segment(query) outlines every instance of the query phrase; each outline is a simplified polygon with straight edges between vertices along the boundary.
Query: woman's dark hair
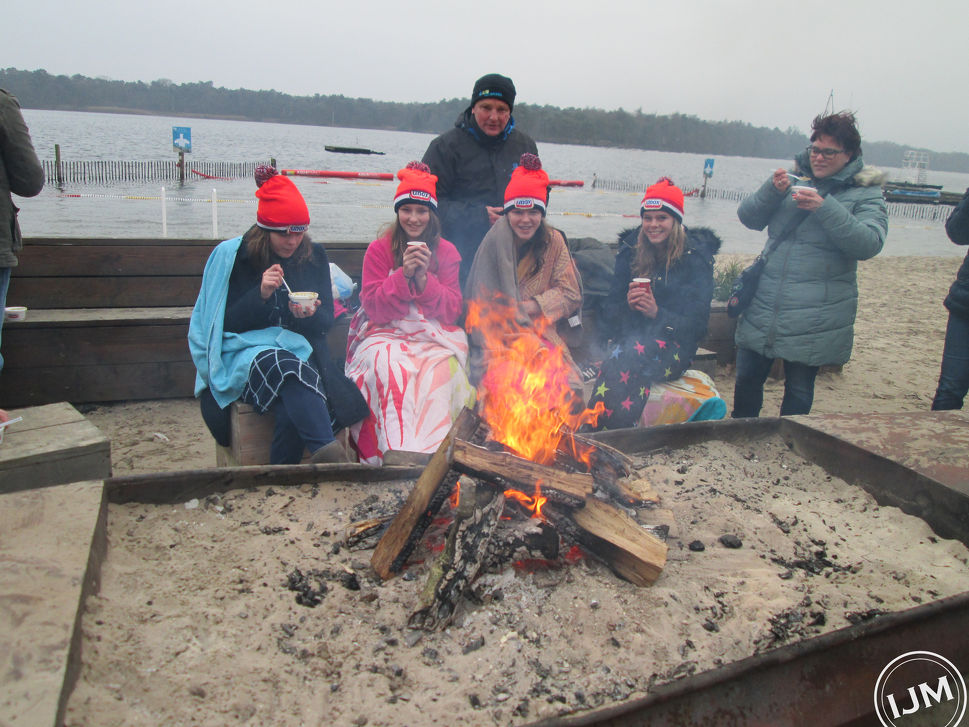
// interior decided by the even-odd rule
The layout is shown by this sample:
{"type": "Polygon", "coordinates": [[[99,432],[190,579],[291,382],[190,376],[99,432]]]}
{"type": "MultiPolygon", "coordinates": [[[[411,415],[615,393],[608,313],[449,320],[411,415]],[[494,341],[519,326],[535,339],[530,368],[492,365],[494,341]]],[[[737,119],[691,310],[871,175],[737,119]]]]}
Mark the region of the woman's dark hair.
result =
{"type": "MultiPolygon", "coordinates": [[[[383,228],[379,234],[380,238],[389,234],[396,268],[402,266],[403,255],[409,238],[399,221],[399,215],[395,215],[393,222],[383,228]]],[[[441,226],[439,218],[434,209],[428,207],[430,211],[429,220],[422,237],[427,244],[432,254],[429,270],[433,272],[437,271],[437,260],[436,253],[441,234],[441,226]]]]}
{"type": "Polygon", "coordinates": [[[551,228],[548,224],[544,216],[530,239],[524,242],[519,251],[519,259],[530,251],[534,254],[535,263],[528,275],[533,276],[539,272],[542,266],[545,252],[550,244],[551,238],[551,228]]]}
{"type": "MultiPolygon", "coordinates": [[[[248,256],[253,267],[260,273],[266,270],[271,264],[273,254],[270,242],[270,231],[254,225],[243,235],[242,244],[246,246],[248,256]]],[[[311,240],[308,232],[303,234],[300,246],[295,252],[291,258],[297,265],[311,258],[312,253],[311,240]]]]}
{"type": "Polygon", "coordinates": [[[861,143],[861,137],[858,131],[854,114],[847,111],[843,111],[834,114],[816,116],[812,123],[812,133],[809,141],[815,142],[822,134],[834,138],[853,159],[860,153],[861,143]]]}

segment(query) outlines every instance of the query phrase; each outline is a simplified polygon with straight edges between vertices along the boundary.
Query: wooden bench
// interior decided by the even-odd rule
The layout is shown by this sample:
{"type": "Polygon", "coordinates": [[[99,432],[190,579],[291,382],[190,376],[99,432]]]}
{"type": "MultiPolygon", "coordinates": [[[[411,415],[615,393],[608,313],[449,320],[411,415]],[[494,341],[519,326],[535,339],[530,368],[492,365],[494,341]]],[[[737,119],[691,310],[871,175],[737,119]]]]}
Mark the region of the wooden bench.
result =
{"type": "MultiPolygon", "coordinates": [[[[26,321],[5,323],[3,331],[4,370],[0,378],[0,401],[5,407],[26,406],[62,401],[77,403],[185,397],[193,396],[195,371],[187,345],[189,317],[198,294],[205,262],[217,242],[211,240],[97,239],[28,238],[12,277],[6,303],[28,307],[26,321]]],[[[366,243],[327,242],[329,258],[359,282],[366,243]]],[[[345,352],[346,328],[341,327],[331,337],[331,350],[341,360],[345,352]]]]}
{"type": "Polygon", "coordinates": [[[36,488],[87,480],[100,480],[111,476],[110,442],[103,433],[69,404],[61,402],[42,406],[10,410],[11,418],[22,417],[23,421],[7,426],[0,448],[0,493],[36,488]]]}

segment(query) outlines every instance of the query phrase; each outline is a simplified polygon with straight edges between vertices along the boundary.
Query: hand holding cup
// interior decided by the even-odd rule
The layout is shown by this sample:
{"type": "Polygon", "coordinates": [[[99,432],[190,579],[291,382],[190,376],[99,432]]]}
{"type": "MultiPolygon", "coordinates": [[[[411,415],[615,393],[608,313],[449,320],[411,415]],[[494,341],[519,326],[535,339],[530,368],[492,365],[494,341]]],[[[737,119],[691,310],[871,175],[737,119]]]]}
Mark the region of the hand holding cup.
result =
{"type": "Polygon", "coordinates": [[[405,277],[413,278],[420,273],[426,273],[430,262],[431,254],[430,250],[426,243],[422,241],[412,241],[408,242],[403,255],[402,265],[405,277]]]}

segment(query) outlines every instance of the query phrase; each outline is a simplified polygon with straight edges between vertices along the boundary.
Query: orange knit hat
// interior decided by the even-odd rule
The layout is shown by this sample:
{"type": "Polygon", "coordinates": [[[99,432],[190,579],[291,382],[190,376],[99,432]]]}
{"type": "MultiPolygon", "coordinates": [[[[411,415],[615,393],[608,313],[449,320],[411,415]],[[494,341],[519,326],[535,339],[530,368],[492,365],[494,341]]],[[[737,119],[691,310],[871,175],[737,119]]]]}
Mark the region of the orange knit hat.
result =
{"type": "Polygon", "coordinates": [[[430,173],[429,166],[421,162],[413,161],[408,163],[406,167],[398,171],[397,176],[401,181],[396,191],[394,203],[395,213],[404,204],[409,204],[413,203],[422,204],[436,210],[437,206],[436,185],[438,177],[430,173]]]}
{"type": "Polygon", "coordinates": [[[541,162],[538,156],[530,153],[525,153],[521,156],[519,165],[514,169],[504,195],[504,207],[505,211],[512,209],[527,209],[538,208],[544,217],[548,198],[549,176],[542,168],[541,162]]]}
{"type": "Polygon", "coordinates": [[[648,187],[641,204],[641,213],[648,211],[664,211],[669,213],[682,223],[684,214],[684,195],[681,189],[675,186],[671,179],[667,177],[662,177],[654,184],[648,187]]]}
{"type": "Polygon", "coordinates": [[[294,232],[305,232],[310,220],[308,208],[304,199],[295,184],[287,177],[280,175],[272,176],[261,185],[255,193],[258,200],[256,221],[258,226],[268,230],[294,232]]]}

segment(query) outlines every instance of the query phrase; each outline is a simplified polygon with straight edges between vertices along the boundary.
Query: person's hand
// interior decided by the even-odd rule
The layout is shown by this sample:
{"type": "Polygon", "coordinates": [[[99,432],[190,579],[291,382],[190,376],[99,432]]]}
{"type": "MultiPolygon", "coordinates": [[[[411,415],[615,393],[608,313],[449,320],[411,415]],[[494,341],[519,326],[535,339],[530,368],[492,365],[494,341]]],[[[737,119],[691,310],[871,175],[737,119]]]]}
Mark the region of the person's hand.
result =
{"type": "Polygon", "coordinates": [[[529,298],[528,300],[522,302],[521,305],[523,312],[527,314],[530,318],[534,319],[542,315],[542,311],[537,301],[533,298],[529,298]]]}
{"type": "Polygon", "coordinates": [[[308,310],[301,305],[291,302],[289,304],[289,308],[294,317],[299,318],[308,318],[313,316],[321,305],[322,303],[318,298],[313,302],[313,306],[312,310],[308,310]]]}
{"type": "Polygon", "coordinates": [[[812,212],[818,209],[824,203],[824,198],[820,196],[816,190],[812,188],[802,189],[792,193],[792,197],[797,205],[798,208],[812,212]]]}
{"type": "Polygon", "coordinates": [[[643,314],[649,318],[654,319],[659,311],[651,288],[647,288],[631,282],[627,294],[627,302],[630,308],[643,314]]]}
{"type": "Polygon", "coordinates": [[[0,422],[4,422],[9,420],[9,414],[4,410],[0,409],[0,422]]]}
{"type": "Polygon", "coordinates": [[[777,190],[784,193],[791,185],[790,178],[787,171],[782,168],[775,169],[772,179],[772,183],[777,190]]]}
{"type": "Polygon", "coordinates": [[[283,272],[282,267],[278,264],[273,264],[263,273],[260,285],[260,295],[263,300],[268,300],[273,294],[283,283],[283,272]]]}
{"type": "Polygon", "coordinates": [[[402,264],[403,273],[408,280],[412,281],[419,292],[424,290],[427,280],[427,272],[431,257],[430,249],[425,245],[407,245],[403,255],[402,264]]]}
{"type": "Polygon", "coordinates": [[[488,215],[490,225],[494,225],[498,220],[502,216],[503,208],[499,206],[486,206],[486,210],[488,215]]]}

